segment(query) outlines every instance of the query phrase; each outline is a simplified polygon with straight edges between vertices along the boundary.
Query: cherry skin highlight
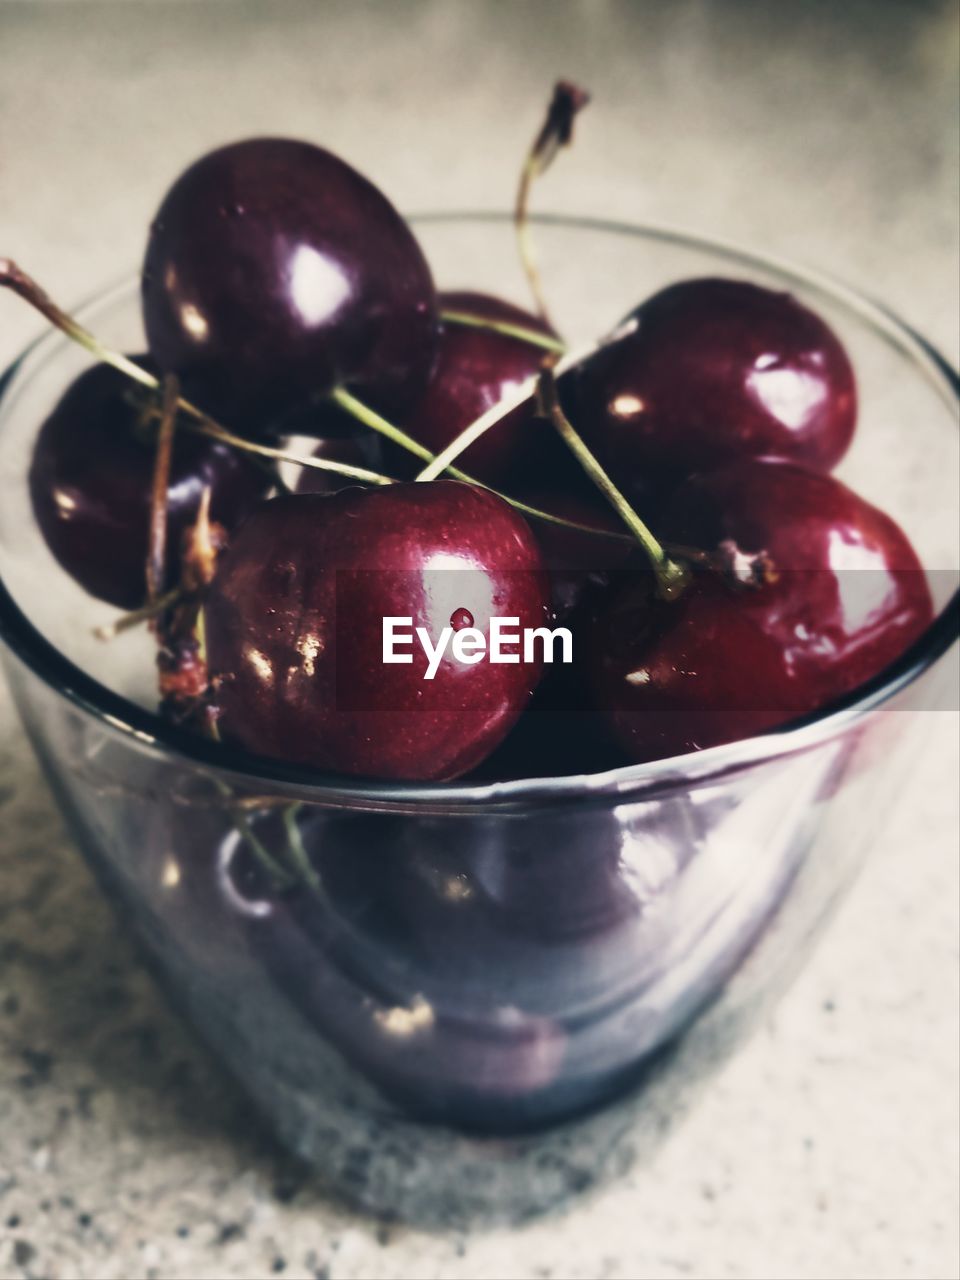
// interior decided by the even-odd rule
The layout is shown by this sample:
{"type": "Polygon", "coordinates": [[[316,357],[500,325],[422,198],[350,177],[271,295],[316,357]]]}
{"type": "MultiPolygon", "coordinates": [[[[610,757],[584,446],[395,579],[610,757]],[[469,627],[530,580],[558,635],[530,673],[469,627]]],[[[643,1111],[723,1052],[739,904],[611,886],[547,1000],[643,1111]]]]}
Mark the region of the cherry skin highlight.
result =
{"type": "Polygon", "coordinates": [[[431,681],[423,679],[428,663],[416,639],[407,650],[414,661],[405,665],[383,663],[383,617],[409,617],[436,642],[443,627],[461,628],[467,616],[488,639],[491,617],[518,618],[520,628],[544,626],[548,620],[548,586],[535,540],[526,523],[500,498],[473,486],[443,481],[375,489],[349,488],[331,496],[297,495],[265,503],[246,521],[222,559],[205,607],[207,650],[222,736],[256,752],[349,774],[416,780],[451,779],[473,768],[493,750],[527,706],[540,677],[540,660],[494,665],[487,654],[473,666],[456,661],[449,649],[431,681]]]}
{"type": "MultiPolygon", "coordinates": [[[[87,370],[72,382],[38,433],[29,475],[29,485],[35,518],[49,548],[62,567],[92,595],[126,610],[143,604],[157,428],[144,423],[143,403],[127,377],[104,363],[87,370]]],[[[266,472],[234,449],[180,429],[174,437],[167,508],[167,587],[178,581],[180,543],[185,529],[195,521],[204,488],[211,488],[211,519],[231,530],[260,500],[272,482],[266,472]]],[[[151,366],[146,357],[134,357],[145,369],[151,366]]]]}
{"type": "Polygon", "coordinates": [[[903,653],[933,620],[933,608],[927,580],[915,553],[896,523],[834,478],[781,461],[747,460],[688,481],[674,496],[665,532],[675,541],[703,548],[734,544],[741,552],[768,555],[772,579],[756,588],[735,587],[717,572],[698,572],[677,602],[656,599],[649,574],[643,573],[619,588],[604,606],[591,639],[591,677],[602,716],[633,761],[646,761],[746,738],[821,708],[879,673],[903,653]]]}
{"type": "Polygon", "coordinates": [[[411,230],[385,197],[368,180],[331,153],[307,143],[277,138],[259,138],[228,145],[201,158],[181,175],[165,197],[150,230],[142,277],[143,316],[151,353],[162,371],[178,373],[188,394],[230,426],[263,426],[343,385],[389,416],[408,404],[424,386],[435,354],[436,300],[429,269],[411,230]]]}
{"type": "Polygon", "coordinates": [[[788,295],[745,282],[710,278],[675,283],[643,303],[623,322],[627,332],[584,362],[576,376],[575,422],[620,484],[641,480],[650,468],[665,468],[689,475],[745,456],[777,456],[823,471],[834,467],[849,447],[856,421],[857,399],[852,366],[838,338],[818,316],[788,295]]]}

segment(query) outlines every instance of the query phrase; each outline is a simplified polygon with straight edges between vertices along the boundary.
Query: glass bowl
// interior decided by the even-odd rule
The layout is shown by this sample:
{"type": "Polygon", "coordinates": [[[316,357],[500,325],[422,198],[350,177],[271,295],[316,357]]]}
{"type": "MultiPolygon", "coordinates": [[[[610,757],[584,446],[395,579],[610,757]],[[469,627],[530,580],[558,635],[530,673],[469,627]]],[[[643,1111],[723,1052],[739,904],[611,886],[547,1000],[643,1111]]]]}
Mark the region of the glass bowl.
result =
{"type": "MultiPolygon", "coordinates": [[[[573,344],[594,340],[642,298],[669,281],[703,274],[734,276],[789,290],[822,313],[846,343],[858,373],[862,414],[857,439],[839,474],[902,523],[928,569],[940,613],[928,632],[892,669],[822,712],[765,736],[685,757],[582,776],[420,786],[335,778],[245,754],[167,725],[154,714],[150,637],[142,630],[103,644],[91,633],[114,612],[89,598],[52,561],[31,517],[26,476],[37,426],[88,358],[56,333],[39,340],[4,376],[0,401],[0,616],[4,666],[26,730],[77,841],[176,1005],[246,1088],[284,1142],[313,1164],[333,1191],[376,1212],[427,1223],[522,1219],[598,1182],[651,1150],[692,1095],[796,971],[884,819],[923,717],[955,702],[958,441],[956,378],[935,352],[880,307],[812,273],[684,233],[576,219],[537,218],[541,266],[558,322],[573,344]]],[[[447,214],[415,220],[438,281],[523,298],[508,216],[447,214]]],[[[80,310],[80,319],[108,342],[132,352],[142,347],[136,284],[127,281],[80,310]]]]}

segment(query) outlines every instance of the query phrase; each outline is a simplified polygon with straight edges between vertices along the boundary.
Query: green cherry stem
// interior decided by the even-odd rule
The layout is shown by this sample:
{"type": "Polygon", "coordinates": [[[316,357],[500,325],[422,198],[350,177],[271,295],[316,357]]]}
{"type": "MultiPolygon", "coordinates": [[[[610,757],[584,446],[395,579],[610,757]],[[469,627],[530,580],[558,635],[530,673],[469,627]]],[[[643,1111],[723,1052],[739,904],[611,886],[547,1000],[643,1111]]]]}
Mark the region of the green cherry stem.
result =
{"type": "MultiPolygon", "coordinates": [[[[245,452],[307,468],[338,474],[365,484],[380,485],[395,483],[393,479],[375,471],[328,459],[304,456],[255,442],[230,432],[205,415],[197,411],[197,421],[185,425],[185,429],[204,435],[245,452]]],[[[180,407],[190,413],[192,407],[181,400],[180,407]]]]}
{"type": "MultiPolygon", "coordinates": [[[[458,480],[486,489],[528,517],[593,535],[622,540],[627,536],[565,519],[516,499],[501,491],[450,465],[448,458],[457,456],[471,443],[507,414],[530,399],[536,391],[536,379],[531,379],[512,396],[504,398],[473,423],[436,457],[427,448],[347,391],[339,389],[332,393],[333,400],[350,415],[363,424],[429,464],[416,478],[417,482],[429,481],[446,472],[458,480]]],[[[380,483],[394,483],[390,479],[380,476],[380,483]]]]}
{"type": "MultiPolygon", "coordinates": [[[[213,778],[213,785],[226,803],[231,820],[237,833],[247,846],[269,878],[280,892],[294,887],[296,883],[294,875],[276,860],[256,834],[248,817],[239,799],[228,785],[217,778],[213,778]]],[[[215,741],[219,739],[215,734],[215,741]]]]}
{"type": "Polygon", "coordinates": [[[443,323],[491,331],[548,351],[562,354],[567,350],[562,340],[530,328],[505,321],[495,320],[455,310],[442,310],[439,317],[443,323]]]}
{"type": "MultiPolygon", "coordinates": [[[[531,376],[513,394],[504,397],[452,439],[424,470],[416,477],[416,481],[428,481],[434,479],[450,466],[458,457],[484,434],[510,413],[537,395],[538,376],[531,376]]],[[[575,353],[568,352],[555,366],[558,375],[581,362],[594,348],[592,347],[575,353]]]]}
{"type": "Polygon", "coordinates": [[[147,622],[161,615],[168,609],[185,598],[185,594],[180,587],[176,587],[138,609],[118,616],[113,622],[96,627],[93,633],[97,639],[106,641],[111,640],[120,634],[142,623],[147,622]]]}
{"type": "MultiPolygon", "coordinates": [[[[346,390],[338,387],[331,394],[331,399],[348,414],[364,425],[403,449],[428,462],[433,461],[434,455],[425,446],[346,390]]],[[[470,479],[462,473],[453,472],[459,479],[470,479]]]]}
{"type": "Polygon", "coordinates": [[[447,470],[456,475],[463,475],[451,465],[457,458],[483,435],[510,413],[531,399],[536,389],[536,379],[532,378],[525,381],[515,393],[504,397],[452,439],[429,463],[416,477],[416,482],[425,482],[433,480],[447,470]]]}
{"type": "Polygon", "coordinates": [[[158,379],[122,354],[113,351],[102,343],[93,334],[67,313],[57,306],[35,280],[10,259],[0,257],[0,287],[8,288],[34,308],[53,325],[99,360],[110,365],[142,385],[155,389],[160,385],[158,379]]]}
{"type": "Polygon", "coordinates": [[[627,499],[612,481],[567,417],[560,405],[553,368],[546,366],[541,373],[538,386],[538,397],[543,414],[549,419],[560,436],[579,462],[588,476],[607,499],[647,554],[657,579],[659,591],[664,599],[672,599],[681,593],[690,578],[687,566],[672,559],[637,514],[627,499]]]}
{"type": "Polygon", "coordinates": [[[312,863],[303,842],[302,836],[297,822],[297,818],[302,808],[302,803],[295,802],[286,806],[282,812],[282,819],[284,824],[288,851],[295,873],[318,898],[324,896],[321,880],[312,863]]]}

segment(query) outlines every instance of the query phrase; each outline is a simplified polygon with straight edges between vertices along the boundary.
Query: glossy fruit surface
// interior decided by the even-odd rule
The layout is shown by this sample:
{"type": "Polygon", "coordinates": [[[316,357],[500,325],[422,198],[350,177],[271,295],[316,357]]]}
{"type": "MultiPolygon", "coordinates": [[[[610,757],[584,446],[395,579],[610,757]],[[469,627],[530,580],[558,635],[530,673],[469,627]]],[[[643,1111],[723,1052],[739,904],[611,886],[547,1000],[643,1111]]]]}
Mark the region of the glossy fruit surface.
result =
{"type": "Polygon", "coordinates": [[[647,573],[622,586],[605,607],[592,638],[592,678],[605,719],[633,760],[649,760],[748,737],[817,709],[868,680],[894,661],[928,626],[934,614],[925,573],[904,534],[890,518],[831,477],[784,462],[750,460],[689,481],[674,497],[666,532],[678,542],[712,550],[722,544],[769,556],[772,580],[756,588],[734,587],[717,572],[699,573],[677,602],[655,599],[647,573]]]}
{"type": "Polygon", "coordinates": [[[386,413],[395,413],[422,389],[433,361],[436,328],[435,295],[428,266],[407,224],[374,185],[331,153],[306,143],[274,137],[243,141],[209,153],[186,170],[168,192],[151,227],[142,277],[143,316],[151,352],[162,370],[176,372],[202,406],[232,424],[264,425],[344,385],[386,413]]]}
{"type": "MultiPolygon", "coordinates": [[[[404,422],[405,430],[434,453],[440,452],[459,433],[499,401],[517,390],[537,372],[545,354],[544,348],[495,331],[449,322],[441,324],[435,363],[427,387],[404,422]]],[[[550,432],[527,411],[519,408],[505,417],[468,448],[458,466],[490,484],[509,484],[524,461],[529,461],[534,444],[533,435],[541,440],[550,432]]],[[[484,319],[521,326],[545,335],[556,337],[551,328],[533,314],[488,294],[463,291],[439,294],[440,310],[466,313],[484,319]]]]}
{"type": "MultiPolygon", "coordinates": [[[[84,371],[67,389],[37,436],[29,477],[33,510],[45,541],[62,567],[91,594],[127,610],[143,604],[155,449],[156,427],[144,422],[143,397],[126,376],[102,363],[84,371]]],[[[235,450],[181,429],[174,438],[168,499],[167,569],[169,586],[177,580],[179,552],[183,531],[195,520],[204,487],[211,489],[211,518],[231,530],[262,497],[272,482],[264,471],[235,450]]],[[[149,361],[136,357],[145,368],[149,361]]]]}
{"type": "Polygon", "coordinates": [[[425,680],[426,658],[415,640],[410,665],[383,663],[383,617],[410,618],[436,642],[443,628],[474,627],[488,637],[491,617],[519,618],[521,628],[543,626],[548,618],[548,586],[536,544],[527,524],[497,497],[472,486],[446,481],[280,498],[263,506],[247,520],[221,562],[206,608],[206,635],[222,735],[254,751],[345,773],[404,779],[450,779],[469,770],[493,750],[528,704],[540,676],[540,662],[464,664],[447,652],[432,680],[425,680]]]}
{"type": "Polygon", "coordinates": [[[640,305],[624,322],[627,332],[584,363],[577,378],[576,422],[621,483],[641,480],[649,467],[666,467],[689,475],[744,456],[777,456],[823,470],[831,469],[848,449],[856,423],[857,399],[852,366],[838,338],[820,318],[790,296],[749,283],[717,278],[689,280],[670,286],[640,305]]]}

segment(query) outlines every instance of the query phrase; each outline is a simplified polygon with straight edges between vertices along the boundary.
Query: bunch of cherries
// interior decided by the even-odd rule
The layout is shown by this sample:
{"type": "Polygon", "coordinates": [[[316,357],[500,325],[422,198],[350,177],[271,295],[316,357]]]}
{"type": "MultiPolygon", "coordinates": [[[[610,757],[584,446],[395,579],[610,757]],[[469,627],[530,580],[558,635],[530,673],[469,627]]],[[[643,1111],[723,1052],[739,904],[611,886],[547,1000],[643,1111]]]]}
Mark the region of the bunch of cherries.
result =
{"type": "MultiPolygon", "coordinates": [[[[788,295],[730,278],[682,280],[642,302],[594,351],[556,366],[563,346],[542,304],[533,312],[478,292],[438,292],[413,232],[374,185],[329,152],[303,142],[266,138],[230,144],[199,159],[171,187],[150,229],[141,285],[148,354],[125,357],[104,350],[11,263],[0,263],[0,277],[102,357],[70,386],[39,432],[29,480],[37,522],[54,557],[91,594],[150,620],[159,639],[162,699],[167,712],[252,751],[347,774],[411,780],[554,772],[663,758],[760,733],[823,706],[884,669],[920,635],[932,619],[931,594],[918,559],[898,525],[830,474],[851,443],[858,409],[854,375],[844,347],[822,319],[788,295]],[[445,626],[489,629],[491,616],[518,618],[522,629],[564,623],[575,635],[573,665],[443,661],[432,682],[416,649],[409,665],[383,664],[381,618],[401,615],[434,634],[445,626]],[[304,434],[318,439],[292,493],[275,465],[304,434]]],[[[561,83],[524,170],[523,191],[565,141],[583,96],[561,83]]],[[[518,220],[528,273],[540,299],[522,198],[518,220]]]]}

